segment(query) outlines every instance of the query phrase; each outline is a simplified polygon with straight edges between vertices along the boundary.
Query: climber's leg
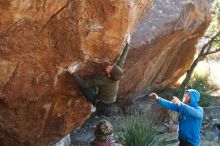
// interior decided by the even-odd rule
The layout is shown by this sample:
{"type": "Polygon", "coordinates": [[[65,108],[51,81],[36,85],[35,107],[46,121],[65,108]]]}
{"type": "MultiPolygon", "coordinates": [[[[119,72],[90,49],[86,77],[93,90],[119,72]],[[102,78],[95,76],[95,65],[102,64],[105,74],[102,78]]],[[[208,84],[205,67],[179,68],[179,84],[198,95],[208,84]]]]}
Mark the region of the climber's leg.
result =
{"type": "Polygon", "coordinates": [[[112,102],[111,104],[107,104],[100,101],[97,101],[96,112],[97,115],[103,115],[108,116],[112,114],[110,113],[111,111],[112,102]]]}
{"type": "Polygon", "coordinates": [[[94,106],[96,106],[97,98],[96,88],[82,88],[80,89],[82,93],[86,98],[87,100],[91,102],[94,106]]]}

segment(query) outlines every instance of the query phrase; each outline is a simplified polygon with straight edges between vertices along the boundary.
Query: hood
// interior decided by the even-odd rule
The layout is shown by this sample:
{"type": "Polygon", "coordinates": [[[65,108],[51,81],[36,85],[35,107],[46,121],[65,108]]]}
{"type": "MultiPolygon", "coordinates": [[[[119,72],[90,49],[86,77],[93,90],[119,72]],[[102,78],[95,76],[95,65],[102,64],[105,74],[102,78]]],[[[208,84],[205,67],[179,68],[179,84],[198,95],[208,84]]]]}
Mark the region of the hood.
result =
{"type": "Polygon", "coordinates": [[[190,89],[185,91],[189,92],[191,98],[190,101],[190,106],[195,107],[199,106],[198,105],[199,100],[200,102],[200,94],[197,90],[193,89],[190,89]]]}

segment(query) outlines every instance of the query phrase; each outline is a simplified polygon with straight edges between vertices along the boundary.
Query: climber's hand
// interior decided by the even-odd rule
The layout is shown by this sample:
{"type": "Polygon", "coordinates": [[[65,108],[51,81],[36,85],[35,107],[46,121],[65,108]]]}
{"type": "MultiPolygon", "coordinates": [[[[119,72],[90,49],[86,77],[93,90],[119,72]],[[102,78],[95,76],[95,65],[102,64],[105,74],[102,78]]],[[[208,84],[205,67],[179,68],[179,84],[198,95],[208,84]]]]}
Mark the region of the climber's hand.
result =
{"type": "Polygon", "coordinates": [[[127,43],[130,44],[130,40],[131,38],[130,34],[128,34],[127,39],[127,43]]]}
{"type": "Polygon", "coordinates": [[[78,69],[80,67],[80,63],[75,64],[74,62],[72,65],[71,63],[67,69],[67,71],[71,74],[75,73],[78,69]]]}

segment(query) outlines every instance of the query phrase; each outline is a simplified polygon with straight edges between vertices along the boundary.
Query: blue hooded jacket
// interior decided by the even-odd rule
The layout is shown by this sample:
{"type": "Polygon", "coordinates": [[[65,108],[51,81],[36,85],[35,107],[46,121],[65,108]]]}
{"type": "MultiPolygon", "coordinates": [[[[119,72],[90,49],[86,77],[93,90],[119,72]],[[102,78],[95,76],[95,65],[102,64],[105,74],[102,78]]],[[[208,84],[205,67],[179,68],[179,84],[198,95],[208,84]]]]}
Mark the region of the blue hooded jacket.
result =
{"type": "Polygon", "coordinates": [[[177,104],[161,98],[158,99],[158,103],[162,106],[173,111],[175,111],[179,113],[178,119],[179,125],[179,139],[181,139],[185,140],[190,143],[194,145],[192,146],[199,146],[200,144],[200,129],[202,124],[203,114],[203,108],[198,105],[198,103],[200,99],[200,94],[197,90],[191,89],[187,90],[185,90],[189,92],[191,98],[190,99],[190,104],[188,105],[182,102],[181,103],[179,107],[178,104],[177,104]]]}

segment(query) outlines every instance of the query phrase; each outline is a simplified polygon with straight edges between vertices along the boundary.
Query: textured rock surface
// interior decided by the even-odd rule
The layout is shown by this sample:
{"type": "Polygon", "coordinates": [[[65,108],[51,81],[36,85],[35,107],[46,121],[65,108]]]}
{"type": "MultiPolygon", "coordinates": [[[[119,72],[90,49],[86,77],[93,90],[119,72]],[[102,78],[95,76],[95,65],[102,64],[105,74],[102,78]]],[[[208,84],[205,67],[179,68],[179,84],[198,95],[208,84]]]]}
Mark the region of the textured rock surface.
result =
{"type": "Polygon", "coordinates": [[[133,31],[135,25],[144,11],[150,7],[153,0],[94,0],[11,0],[0,0],[0,145],[6,146],[29,145],[50,145],[55,142],[65,134],[78,127],[85,121],[90,114],[90,104],[79,94],[79,90],[65,71],[64,67],[73,62],[83,62],[83,67],[79,70],[80,74],[86,78],[101,69],[100,62],[108,62],[112,63],[116,60],[120,53],[120,49],[126,38],[127,33],[133,31]]]}
{"type": "Polygon", "coordinates": [[[184,74],[192,62],[196,50],[195,45],[199,37],[202,36],[210,21],[209,5],[208,5],[206,0],[192,0],[188,1],[170,0],[155,0],[154,4],[147,14],[146,13],[137,27],[135,32],[132,37],[131,45],[131,49],[128,56],[125,69],[126,71],[125,79],[121,82],[121,87],[120,94],[121,96],[125,95],[127,101],[142,89],[148,87],[149,85],[160,86],[171,86],[184,74]]]}

